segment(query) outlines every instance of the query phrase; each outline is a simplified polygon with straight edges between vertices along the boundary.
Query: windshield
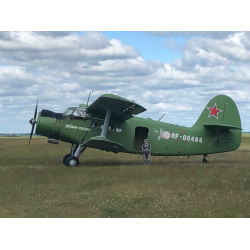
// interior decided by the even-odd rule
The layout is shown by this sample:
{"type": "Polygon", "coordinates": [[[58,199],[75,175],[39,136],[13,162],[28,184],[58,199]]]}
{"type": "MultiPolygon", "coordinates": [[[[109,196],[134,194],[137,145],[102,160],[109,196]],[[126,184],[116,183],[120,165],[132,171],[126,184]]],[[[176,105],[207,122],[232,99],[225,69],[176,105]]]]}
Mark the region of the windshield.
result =
{"type": "Polygon", "coordinates": [[[65,110],[63,114],[64,116],[68,116],[72,114],[74,110],[70,108],[69,108],[65,110]]]}

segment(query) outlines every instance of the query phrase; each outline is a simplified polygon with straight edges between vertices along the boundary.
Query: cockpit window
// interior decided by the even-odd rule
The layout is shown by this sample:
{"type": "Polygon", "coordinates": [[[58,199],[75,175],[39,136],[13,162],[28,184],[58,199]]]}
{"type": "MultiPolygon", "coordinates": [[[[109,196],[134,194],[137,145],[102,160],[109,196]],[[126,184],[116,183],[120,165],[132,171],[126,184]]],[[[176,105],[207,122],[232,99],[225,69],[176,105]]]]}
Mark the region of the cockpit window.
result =
{"type": "Polygon", "coordinates": [[[76,108],[70,108],[66,109],[63,115],[66,116],[70,117],[72,119],[85,119],[83,120],[89,119],[93,116],[90,115],[92,114],[86,113],[86,109],[82,108],[78,108],[78,107],[76,108]]]}
{"type": "Polygon", "coordinates": [[[86,111],[82,109],[80,110],[81,109],[76,109],[73,114],[75,117],[86,117],[86,111]]]}

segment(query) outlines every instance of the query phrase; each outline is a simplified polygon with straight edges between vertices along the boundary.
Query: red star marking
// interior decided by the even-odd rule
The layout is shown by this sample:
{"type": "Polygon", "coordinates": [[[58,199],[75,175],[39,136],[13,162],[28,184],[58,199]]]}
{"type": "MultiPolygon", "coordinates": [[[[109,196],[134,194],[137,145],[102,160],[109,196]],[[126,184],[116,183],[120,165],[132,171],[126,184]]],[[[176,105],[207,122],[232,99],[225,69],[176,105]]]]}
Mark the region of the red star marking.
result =
{"type": "Polygon", "coordinates": [[[218,120],[218,113],[222,112],[224,110],[217,109],[217,107],[216,102],[213,107],[214,108],[207,107],[207,108],[210,112],[208,116],[209,117],[213,116],[217,118],[218,120]]]}

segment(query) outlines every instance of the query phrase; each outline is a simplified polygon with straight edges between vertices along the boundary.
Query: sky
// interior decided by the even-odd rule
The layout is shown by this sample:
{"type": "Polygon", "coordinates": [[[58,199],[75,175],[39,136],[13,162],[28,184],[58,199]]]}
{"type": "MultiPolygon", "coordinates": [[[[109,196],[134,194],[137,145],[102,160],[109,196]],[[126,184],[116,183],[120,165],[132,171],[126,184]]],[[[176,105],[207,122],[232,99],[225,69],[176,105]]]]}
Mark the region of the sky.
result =
{"type": "Polygon", "coordinates": [[[77,106],[82,103],[86,103],[91,90],[90,103],[103,94],[108,93],[116,94],[136,102],[148,110],[138,116],[157,120],[165,113],[161,121],[190,127],[194,124],[210,99],[219,94],[225,94],[229,96],[235,101],[240,113],[242,124],[243,132],[250,131],[250,32],[240,31],[233,32],[229,31],[191,31],[178,32],[172,31],[68,31],[55,32],[51,31],[0,31],[0,110],[1,114],[0,127],[0,133],[29,133],[31,129],[29,121],[33,116],[37,97],[39,96],[38,110],[47,109],[57,112],[62,112],[68,107],[77,106]]]}

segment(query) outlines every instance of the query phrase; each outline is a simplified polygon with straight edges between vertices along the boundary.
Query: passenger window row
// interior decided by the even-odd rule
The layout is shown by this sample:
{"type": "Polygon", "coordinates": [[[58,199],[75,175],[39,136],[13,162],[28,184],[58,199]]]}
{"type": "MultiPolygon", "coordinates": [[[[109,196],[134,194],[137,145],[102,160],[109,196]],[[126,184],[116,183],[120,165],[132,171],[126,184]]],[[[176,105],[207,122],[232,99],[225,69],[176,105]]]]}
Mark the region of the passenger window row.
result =
{"type": "MultiPolygon", "coordinates": [[[[112,126],[109,126],[109,131],[112,131],[110,132],[114,131],[119,133],[122,132],[122,128],[118,127],[115,129],[114,126],[110,125],[112,126]]],[[[98,123],[94,123],[93,126],[93,128],[98,128],[102,129],[103,127],[103,125],[99,126],[99,124],[98,123]]]]}

